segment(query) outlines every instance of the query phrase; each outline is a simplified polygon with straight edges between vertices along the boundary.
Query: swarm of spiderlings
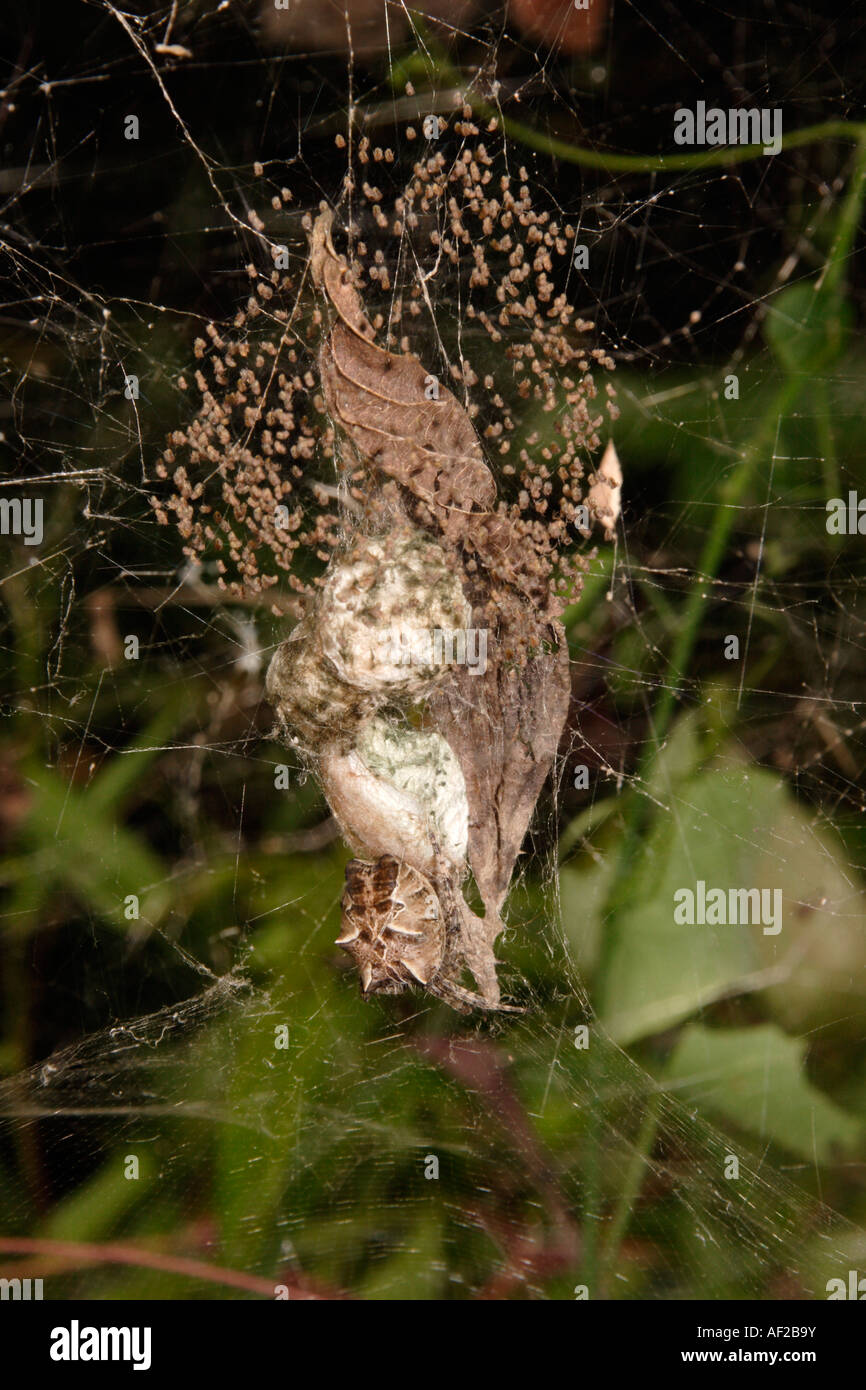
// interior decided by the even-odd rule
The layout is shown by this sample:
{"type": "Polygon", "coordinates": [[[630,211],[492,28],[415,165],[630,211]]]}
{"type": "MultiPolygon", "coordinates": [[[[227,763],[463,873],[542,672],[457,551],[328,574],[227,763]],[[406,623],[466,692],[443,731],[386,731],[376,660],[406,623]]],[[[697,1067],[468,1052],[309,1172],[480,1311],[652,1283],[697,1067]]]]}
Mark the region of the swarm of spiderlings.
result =
{"type": "MultiPolygon", "coordinates": [[[[583,289],[572,266],[575,226],[534,205],[526,168],[508,174],[495,121],[482,134],[466,106],[451,127],[440,117],[440,138],[424,142],[420,129],[406,127],[407,149],[420,149],[407,177],[400,181],[401,158],[362,137],[346,179],[351,211],[346,255],[375,329],[386,346],[417,354],[460,393],[500,481],[500,506],[512,518],[554,614],[576,595],[585,560],[574,544],[586,531],[582,479],[600,440],[604,414],[594,373],[614,367],[608,353],[590,343],[594,324],[578,316],[571,302],[583,289]]],[[[334,484],[335,431],[325,415],[314,364],[323,318],[304,273],[308,216],[299,227],[289,208],[291,193],[274,189],[268,219],[249,214],[262,246],[261,263],[246,266],[255,289],[227,328],[210,324],[195,346],[194,384],[200,400],[192,421],[175,429],[156,471],[169,487],[152,501],[159,522],[177,526],[188,561],[210,561],[220,587],[237,599],[269,594],[274,612],[301,615],[341,535],[340,494],[334,484]]],[[[363,511],[369,503],[362,473],[343,476],[342,506],[363,511]]],[[[617,411],[609,384],[606,406],[610,419],[617,411]]]]}

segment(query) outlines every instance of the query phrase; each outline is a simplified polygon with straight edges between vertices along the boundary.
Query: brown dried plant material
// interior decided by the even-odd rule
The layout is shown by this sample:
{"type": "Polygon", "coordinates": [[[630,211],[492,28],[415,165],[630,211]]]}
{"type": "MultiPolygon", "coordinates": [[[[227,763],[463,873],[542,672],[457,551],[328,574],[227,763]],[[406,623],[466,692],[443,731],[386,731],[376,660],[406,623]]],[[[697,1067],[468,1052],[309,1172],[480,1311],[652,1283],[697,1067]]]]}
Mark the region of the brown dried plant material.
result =
{"type": "Polygon", "coordinates": [[[438,399],[430,399],[429,383],[434,380],[416,357],[393,354],[377,346],[345,261],[337,256],[331,238],[332,213],[323,211],[314,224],[311,247],[311,271],[338,316],[321,350],[319,364],[326,403],[333,420],[341,426],[357,461],[395,479],[432,512],[441,528],[455,539],[469,530],[468,515],[489,511],[495,498],[495,483],[483,457],[480,444],[466,412],[446,387],[438,386],[438,399]]]}
{"type": "MultiPolygon", "coordinates": [[[[483,920],[470,910],[460,894],[460,876],[431,843],[422,859],[416,826],[402,854],[431,877],[438,895],[455,970],[427,970],[428,979],[459,988],[459,968],[469,966],[486,1007],[500,1004],[493,944],[502,927],[501,910],[537,798],[554,759],[567,714],[569,696],[568,657],[563,628],[549,612],[541,571],[507,513],[494,511],[497,490],[468,414],[446,388],[430,400],[429,375],[417,358],[391,353],[377,346],[347,265],[333,248],[330,211],[321,213],[311,232],[311,270],[331,307],[333,323],[319,356],[326,403],[357,465],[366,469],[372,490],[380,486],[382,474],[400,486],[396,505],[451,553],[478,621],[492,630],[485,673],[462,666],[443,672],[428,699],[434,723],[460,763],[468,809],[468,860],[486,908],[483,920]],[[540,608],[532,604],[533,591],[543,599],[540,608]]],[[[369,800],[376,788],[356,754],[323,749],[322,768],[328,797],[337,817],[352,827],[356,845],[365,823],[372,829],[367,839],[380,867],[394,857],[381,854],[394,823],[369,800]],[[364,792],[364,814],[358,812],[356,783],[364,792]]],[[[379,936],[369,930],[350,939],[364,957],[365,989],[393,988],[401,970],[399,949],[389,937],[386,963],[376,963],[370,953],[379,936]]],[[[411,911],[402,904],[403,920],[412,928],[411,911]]],[[[352,869],[353,883],[361,883],[360,869],[352,869]]],[[[407,958],[402,964],[418,979],[407,958]]]]}
{"type": "MultiPolygon", "coordinates": [[[[463,771],[469,806],[469,861],[485,907],[484,943],[491,948],[502,926],[500,913],[537,800],[555,758],[568,713],[570,686],[568,650],[561,624],[551,625],[551,650],[540,653],[521,667],[493,658],[482,678],[476,678],[461,667],[432,696],[431,707],[436,723],[456,755],[463,771]]],[[[481,926],[473,926],[474,936],[481,937],[481,926]]]]}
{"type": "Polygon", "coordinates": [[[579,5],[573,0],[510,0],[509,19],[529,38],[543,43],[555,51],[560,50],[572,54],[590,53],[598,46],[604,33],[608,6],[607,0],[585,0],[579,5]]]}

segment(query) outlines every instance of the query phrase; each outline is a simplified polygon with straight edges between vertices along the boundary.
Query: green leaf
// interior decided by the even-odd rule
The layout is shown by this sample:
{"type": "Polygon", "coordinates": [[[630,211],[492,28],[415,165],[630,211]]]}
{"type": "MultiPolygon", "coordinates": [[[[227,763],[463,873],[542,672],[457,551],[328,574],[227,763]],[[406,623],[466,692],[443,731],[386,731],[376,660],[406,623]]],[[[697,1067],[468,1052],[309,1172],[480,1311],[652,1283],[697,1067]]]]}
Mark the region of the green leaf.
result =
{"type": "MultiPolygon", "coordinates": [[[[633,873],[628,905],[618,918],[604,994],[598,1001],[601,1017],[614,1038],[623,1045],[683,1021],[700,1008],[734,993],[761,991],[770,1010],[783,1025],[793,1030],[824,1024],[860,1028],[865,1010],[861,980],[866,963],[866,901],[858,883],[852,883],[841,845],[797,804],[784,783],[769,772],[737,762],[727,766],[716,764],[682,779],[683,761],[672,757],[668,786],[656,775],[653,788],[662,806],[633,873]],[[694,891],[699,879],[709,888],[781,890],[782,928],[776,935],[765,932],[762,924],[691,925],[674,922],[675,892],[686,887],[694,891]]],[[[613,927],[598,918],[616,845],[608,842],[585,868],[576,859],[563,876],[563,927],[576,949],[613,927]]]]}
{"type": "Polygon", "coordinates": [[[765,336],[772,350],[781,364],[790,374],[809,373],[824,369],[841,355],[849,338],[854,316],[841,285],[821,289],[812,281],[793,285],[780,292],[771,302],[764,327],[765,336]]]}
{"type": "Polygon", "coordinates": [[[123,917],[124,899],[131,893],[139,897],[142,921],[158,921],[172,903],[172,888],[161,861],[137,835],[121,825],[86,790],[74,788],[51,769],[31,766],[27,778],[33,801],[20,834],[25,847],[31,851],[31,872],[21,884],[19,911],[32,913],[60,887],[108,923],[125,928],[129,925],[123,917]]]}
{"type": "Polygon", "coordinates": [[[126,1155],[121,1151],[116,1151],[103,1167],[71,1192],[52,1209],[38,1229],[40,1238],[75,1241],[80,1240],[94,1241],[109,1238],[136,1204],[151,1196],[153,1185],[157,1178],[157,1167],[152,1154],[142,1147],[135,1150],[140,1164],[138,1178],[126,1178],[125,1173],[126,1155]]]}
{"type": "Polygon", "coordinates": [[[634,874],[631,904],[620,916],[600,1011],[608,1030],[622,1044],[668,1027],[729,992],[755,971],[758,961],[754,934],[758,927],[679,925],[674,920],[674,893],[701,880],[713,887],[749,886],[764,827],[775,818],[774,804],[782,793],[775,778],[737,768],[730,772],[707,771],[681,783],[663,799],[671,809],[658,815],[634,874]]]}
{"type": "Polygon", "coordinates": [[[90,804],[102,812],[118,811],[141,784],[142,778],[152,763],[164,749],[165,743],[175,732],[184,717],[188,717],[189,697],[186,691],[166,703],[130,745],[108,760],[87,788],[90,804]]]}
{"type": "Polygon", "coordinates": [[[419,1219],[400,1241],[400,1248],[384,1263],[374,1266],[362,1285],[359,1296],[368,1301],[399,1300],[425,1300],[441,1298],[446,1268],[443,1258],[441,1223],[434,1211],[419,1219]]]}
{"type": "Polygon", "coordinates": [[[863,1125],[810,1084],[804,1072],[805,1042],[787,1036],[773,1024],[737,1029],[709,1029],[693,1023],[683,1033],[665,1071],[665,1079],[688,1102],[721,1114],[764,1142],[770,1140],[811,1162],[831,1162],[841,1149],[851,1149],[863,1140],[863,1125]]]}

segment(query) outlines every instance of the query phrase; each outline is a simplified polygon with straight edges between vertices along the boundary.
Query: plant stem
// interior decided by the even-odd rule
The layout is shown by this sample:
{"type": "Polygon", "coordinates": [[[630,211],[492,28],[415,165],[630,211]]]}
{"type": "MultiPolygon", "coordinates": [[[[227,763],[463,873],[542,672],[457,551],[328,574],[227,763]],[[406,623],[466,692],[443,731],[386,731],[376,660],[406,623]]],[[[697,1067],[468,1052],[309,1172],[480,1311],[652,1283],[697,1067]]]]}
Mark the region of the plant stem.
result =
{"type": "MultiPolygon", "coordinates": [[[[650,735],[636,769],[634,782],[638,790],[647,781],[661,749],[680,696],[680,688],[691,659],[708,596],[728,544],[740,503],[752,483],[756,467],[785,415],[790,411],[805,382],[803,375],[786,375],[737,466],[721,490],[719,501],[682,616],[681,624],[661,681],[661,693],[651,721],[650,735]]],[[[649,811],[649,803],[635,796],[626,814],[626,829],[614,879],[615,887],[609,905],[613,910],[613,920],[606,931],[597,975],[596,997],[602,1000],[607,973],[616,943],[615,919],[627,900],[629,875],[649,811]]],[[[826,269],[817,282],[824,294],[832,292],[850,253],[859,219],[866,185],[866,133],[861,138],[851,182],[842,210],[826,269]]]]}
{"type": "Polygon", "coordinates": [[[819,377],[815,383],[815,405],[814,412],[819,453],[821,462],[822,476],[827,499],[839,496],[840,480],[832,424],[830,418],[830,403],[826,380],[819,377]]]}
{"type": "MultiPolygon", "coordinates": [[[[766,157],[761,145],[729,146],[690,153],[659,155],[626,154],[621,152],[589,149],[537,130],[533,127],[505,116],[487,103],[479,101],[467,92],[467,99],[476,114],[499,119],[505,133],[536,151],[582,167],[609,172],[661,173],[667,171],[700,170],[714,166],[739,164],[766,157]]],[[[792,132],[782,138],[782,151],[792,150],[823,139],[839,139],[853,142],[862,141],[866,135],[866,124],[842,121],[826,121],[792,132]]]]}
{"type": "MultiPolygon", "coordinates": [[[[660,173],[665,171],[698,170],[710,167],[745,163],[758,158],[767,158],[762,145],[729,146],[686,153],[659,155],[628,154],[616,151],[596,150],[577,145],[566,139],[546,133],[504,114],[501,109],[473,93],[462,72],[451,64],[445,52],[416,14],[414,20],[427,50],[413,55],[429,74],[432,87],[439,82],[458,89],[476,116],[499,121],[505,134],[540,153],[583,167],[608,172],[660,173]]],[[[829,119],[782,136],[781,151],[788,151],[817,141],[835,139],[863,143],[866,139],[866,123],[829,119]]]]}
{"type": "Polygon", "coordinates": [[[616,1258],[628,1225],[632,1210],[642,1187],[645,1167],[650,1155],[656,1137],[664,1092],[661,1081],[648,1099],[640,1129],[635,1142],[623,1185],[619,1194],[611,1223],[608,1229],[602,1254],[599,1289],[599,1297],[605,1297],[612,1265],[616,1258]]]}

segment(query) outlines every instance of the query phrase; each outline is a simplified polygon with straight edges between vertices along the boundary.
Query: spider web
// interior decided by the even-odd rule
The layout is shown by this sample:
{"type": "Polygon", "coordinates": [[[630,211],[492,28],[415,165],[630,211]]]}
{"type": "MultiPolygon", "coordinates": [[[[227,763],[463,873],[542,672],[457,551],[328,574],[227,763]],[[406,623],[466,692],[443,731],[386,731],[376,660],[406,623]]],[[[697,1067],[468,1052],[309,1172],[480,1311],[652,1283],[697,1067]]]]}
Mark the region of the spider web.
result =
{"type": "MultiPolygon", "coordinates": [[[[595,46],[582,49],[566,13],[540,38],[519,6],[370,7],[320,6],[291,5],[287,17],[229,2],[122,9],[100,1],[42,21],[20,11],[3,67],[4,435],[10,461],[0,494],[44,499],[43,543],[10,546],[4,601],[3,887],[2,1273],[45,1274],[50,1297],[186,1297],[521,1298],[811,1298],[866,1257],[862,1220],[866,918],[863,897],[863,560],[856,541],[827,535],[824,505],[861,477],[862,352],[842,331],[862,308],[863,278],[855,252],[863,169],[848,135],[786,146],[778,156],[669,168],[674,110],[691,103],[784,108],[785,132],[857,118],[863,27],[774,4],[763,18],[684,6],[614,7],[595,46]],[[446,156],[465,102],[480,125],[498,118],[497,157],[588,246],[588,268],[568,275],[568,297],[613,361],[619,419],[605,422],[625,470],[624,515],[612,544],[587,542],[584,590],[565,613],[575,688],[569,730],[515,879],[499,949],[505,994],[527,1007],[520,1019],[463,1019],[421,995],[364,1001],[334,946],[347,850],[301,761],[271,740],[263,673],[288,624],[259,596],[228,595],[150,505],[167,435],[190,424],[194,339],[231,321],[250,293],[247,269],[284,242],[304,283],[304,218],[325,201],[352,231],[363,198],[345,183],[362,138],[393,152],[394,190],[419,154],[406,129],[441,115],[446,156]],[[783,891],[783,932],[728,926],[672,929],[672,893],[697,882],[783,891]],[[634,153],[634,167],[579,167],[558,147],[634,153]]],[[[466,322],[443,290],[425,327],[430,353],[466,322]]],[[[336,501],[336,475],[323,458],[318,481],[336,501]]]]}

